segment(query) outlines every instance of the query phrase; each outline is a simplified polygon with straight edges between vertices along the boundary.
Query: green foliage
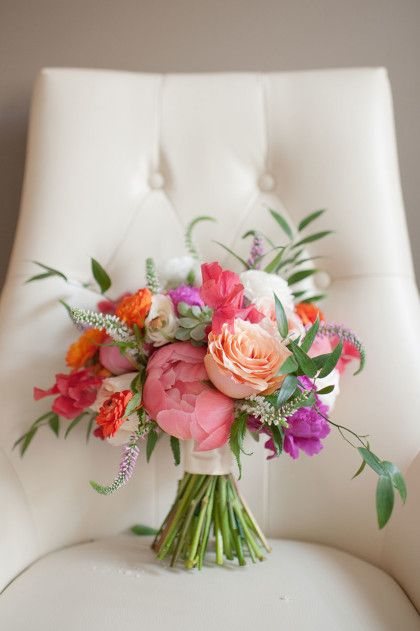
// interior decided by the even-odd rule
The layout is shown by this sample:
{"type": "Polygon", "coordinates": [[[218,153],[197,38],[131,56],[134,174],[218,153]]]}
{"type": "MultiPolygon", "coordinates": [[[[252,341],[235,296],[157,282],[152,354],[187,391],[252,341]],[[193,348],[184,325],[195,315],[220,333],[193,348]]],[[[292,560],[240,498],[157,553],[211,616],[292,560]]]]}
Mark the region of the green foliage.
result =
{"type": "Polygon", "coordinates": [[[340,341],[333,350],[328,356],[325,362],[320,371],[319,376],[321,378],[328,376],[336,366],[341,356],[343,347],[343,343],[340,341]]]}
{"type": "Polygon", "coordinates": [[[53,414],[48,420],[48,424],[50,428],[57,437],[59,436],[60,426],[59,416],[57,414],[53,414]]]}
{"type": "Polygon", "coordinates": [[[69,434],[80,422],[87,414],[87,413],[88,412],[84,411],[71,421],[65,432],[64,436],[65,440],[69,434]]]}
{"type": "Polygon", "coordinates": [[[289,347],[293,354],[299,366],[305,375],[309,377],[314,377],[318,371],[318,369],[314,359],[309,357],[306,352],[293,341],[290,341],[289,347]]]}
{"type": "Polygon", "coordinates": [[[335,386],[333,385],[329,385],[317,391],[317,394],[320,395],[325,395],[330,393],[334,390],[335,386]]]}
{"type": "Polygon", "coordinates": [[[199,260],[199,254],[197,249],[193,241],[193,232],[196,225],[204,221],[216,221],[214,217],[210,216],[199,216],[195,218],[188,224],[185,235],[185,242],[186,248],[190,255],[197,260],[199,260]]]}
{"type": "Polygon", "coordinates": [[[288,374],[285,378],[280,389],[277,391],[276,405],[280,409],[293,395],[298,387],[298,380],[296,376],[288,374]]]}
{"type": "Polygon", "coordinates": [[[146,458],[147,462],[149,462],[156,445],[158,440],[159,436],[157,432],[153,427],[148,433],[147,437],[146,452],[146,458]]]}
{"type": "Polygon", "coordinates": [[[243,450],[243,444],[246,431],[246,425],[248,416],[246,412],[241,412],[236,415],[235,419],[231,427],[229,439],[229,444],[232,452],[236,460],[238,467],[240,480],[242,472],[241,459],[240,455],[243,450]]]}
{"type": "Polygon", "coordinates": [[[288,322],[286,314],[282,304],[276,294],[274,294],[275,306],[275,310],[278,329],[281,337],[284,339],[288,336],[288,322]]]}
{"type": "Polygon", "coordinates": [[[243,265],[245,269],[249,269],[249,267],[248,263],[231,249],[218,241],[214,240],[214,244],[215,243],[221,247],[237,260],[243,265]]]}
{"type": "Polygon", "coordinates": [[[149,290],[153,293],[158,293],[160,289],[160,283],[157,274],[155,263],[152,257],[146,258],[146,285],[149,290]]]}
{"type": "Polygon", "coordinates": [[[87,424],[86,433],[86,443],[88,443],[91,435],[95,420],[96,416],[96,413],[94,413],[89,419],[87,424]]]}
{"type": "Polygon", "coordinates": [[[293,247],[296,248],[321,239],[327,236],[333,232],[334,231],[328,230],[324,231],[323,231],[316,233],[315,233],[304,238],[295,243],[293,247]]]}
{"type": "Polygon", "coordinates": [[[124,415],[126,417],[130,416],[130,415],[138,409],[141,404],[141,394],[138,392],[133,395],[133,396],[129,401],[126,407],[124,415]]]}
{"type": "Polygon", "coordinates": [[[378,523],[380,530],[384,527],[388,521],[392,513],[394,504],[394,491],[392,481],[390,477],[386,475],[380,475],[378,480],[376,492],[376,504],[378,523]]]}
{"type": "Polygon", "coordinates": [[[170,436],[170,444],[174,460],[174,463],[177,467],[180,463],[180,443],[179,439],[173,436],[170,436]]]}
{"type": "Polygon", "coordinates": [[[60,277],[67,282],[68,280],[67,276],[61,272],[55,269],[45,265],[37,261],[31,261],[37,266],[44,270],[42,273],[33,276],[26,280],[26,283],[32,282],[38,280],[40,280],[54,276],[60,277]]]}
{"type": "Polygon", "coordinates": [[[281,228],[286,235],[291,241],[293,238],[293,233],[291,228],[286,220],[281,214],[276,211],[272,209],[269,209],[270,214],[281,228]]]}
{"type": "Polygon", "coordinates": [[[288,284],[291,285],[295,284],[302,281],[303,280],[314,274],[318,271],[317,269],[313,268],[314,269],[301,270],[294,273],[289,276],[287,280],[288,284]]]}
{"type": "Polygon", "coordinates": [[[298,226],[298,231],[300,232],[306,228],[309,224],[320,217],[325,211],[325,209],[323,209],[312,212],[301,220],[298,226]]]}
{"type": "Polygon", "coordinates": [[[108,274],[103,268],[98,261],[91,257],[91,268],[93,276],[100,289],[101,293],[104,294],[111,286],[111,280],[108,274]]]}
{"type": "Polygon", "coordinates": [[[282,428],[280,426],[272,424],[270,428],[272,434],[274,446],[276,451],[276,455],[278,456],[282,453],[283,449],[283,441],[284,437],[282,428]]]}
{"type": "Polygon", "coordinates": [[[138,536],[154,536],[158,533],[157,529],[141,524],[137,524],[133,526],[132,525],[131,532],[134,534],[138,536]]]}
{"type": "Polygon", "coordinates": [[[301,349],[307,353],[310,349],[314,341],[318,331],[320,322],[318,313],[316,320],[306,333],[306,334],[301,344],[301,349]]]}
{"type": "Polygon", "coordinates": [[[77,324],[81,324],[88,325],[95,328],[103,329],[117,342],[126,342],[129,340],[133,339],[130,329],[126,326],[124,322],[114,315],[104,314],[88,310],[77,308],[71,308],[71,319],[77,324]]]}
{"type": "Polygon", "coordinates": [[[13,445],[13,449],[20,445],[20,455],[23,456],[24,455],[40,427],[44,425],[48,425],[54,432],[58,431],[58,423],[59,419],[57,414],[52,411],[48,411],[36,419],[25,433],[18,438],[13,445]]]}
{"type": "Polygon", "coordinates": [[[287,374],[296,372],[298,369],[298,365],[296,361],[293,356],[289,356],[283,363],[280,367],[279,371],[278,371],[276,376],[287,375],[287,374]]]}

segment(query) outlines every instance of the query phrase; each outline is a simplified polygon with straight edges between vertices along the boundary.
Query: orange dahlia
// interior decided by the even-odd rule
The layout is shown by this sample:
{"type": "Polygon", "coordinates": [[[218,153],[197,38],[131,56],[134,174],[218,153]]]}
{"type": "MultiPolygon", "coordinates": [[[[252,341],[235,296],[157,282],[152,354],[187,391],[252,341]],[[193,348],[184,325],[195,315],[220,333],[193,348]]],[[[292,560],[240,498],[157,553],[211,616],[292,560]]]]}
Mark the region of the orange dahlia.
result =
{"type": "Polygon", "coordinates": [[[75,370],[82,368],[93,358],[99,347],[104,341],[106,337],[106,331],[92,328],[87,330],[81,335],[79,339],[70,346],[67,352],[66,358],[66,362],[69,367],[75,370]]]}
{"type": "Polygon", "coordinates": [[[116,315],[128,325],[132,327],[135,323],[140,328],[144,328],[144,323],[150,309],[152,299],[152,295],[148,288],[144,288],[138,290],[135,294],[129,295],[123,298],[116,309],[116,315]]]}
{"type": "Polygon", "coordinates": [[[317,306],[313,303],[300,303],[296,305],[295,310],[304,325],[306,325],[314,323],[318,315],[320,320],[324,320],[325,319],[323,314],[317,306]]]}

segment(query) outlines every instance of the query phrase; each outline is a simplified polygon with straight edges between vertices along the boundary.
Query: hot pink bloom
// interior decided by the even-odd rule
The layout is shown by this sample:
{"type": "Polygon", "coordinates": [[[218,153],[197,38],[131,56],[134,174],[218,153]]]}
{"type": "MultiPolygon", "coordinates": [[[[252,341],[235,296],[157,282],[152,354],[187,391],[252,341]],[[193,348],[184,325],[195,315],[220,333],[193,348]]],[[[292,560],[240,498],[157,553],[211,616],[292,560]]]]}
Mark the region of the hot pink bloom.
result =
{"type": "Polygon", "coordinates": [[[84,410],[94,403],[99,388],[102,382],[102,377],[93,374],[86,369],[68,374],[57,374],[55,384],[48,390],[44,390],[34,387],[34,399],[37,400],[56,394],[60,395],[55,400],[52,406],[52,411],[68,419],[73,419],[84,410]]]}
{"type": "Polygon", "coordinates": [[[202,298],[206,304],[214,309],[212,324],[212,330],[217,334],[221,333],[223,324],[227,322],[229,330],[233,330],[234,319],[238,318],[255,323],[259,322],[265,317],[252,305],[243,308],[244,288],[237,274],[228,270],[223,270],[219,264],[215,262],[210,264],[203,264],[201,267],[203,282],[200,292],[202,298]]]}
{"type": "MultiPolygon", "coordinates": [[[[120,350],[117,346],[113,346],[101,346],[99,352],[99,360],[102,365],[114,375],[120,375],[133,371],[133,365],[125,356],[121,354],[120,350]]],[[[107,338],[103,344],[108,344],[111,342],[111,338],[107,338]]]]}
{"type": "Polygon", "coordinates": [[[143,392],[143,402],[146,410],[165,432],[180,439],[195,439],[198,451],[206,451],[220,447],[226,443],[234,416],[233,400],[206,384],[208,377],[203,361],[206,351],[203,347],[194,347],[188,342],[178,342],[160,348],[153,355],[148,364],[146,381],[143,392]]]}

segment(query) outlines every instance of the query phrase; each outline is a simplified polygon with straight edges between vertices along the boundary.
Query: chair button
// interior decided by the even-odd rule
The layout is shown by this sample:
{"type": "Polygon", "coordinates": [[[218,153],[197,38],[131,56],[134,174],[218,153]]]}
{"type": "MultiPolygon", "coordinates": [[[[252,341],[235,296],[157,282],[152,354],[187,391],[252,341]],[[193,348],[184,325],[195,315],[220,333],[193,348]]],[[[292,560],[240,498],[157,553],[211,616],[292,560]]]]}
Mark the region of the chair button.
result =
{"type": "Polygon", "coordinates": [[[331,284],[332,280],[330,275],[326,272],[322,271],[321,272],[317,272],[314,277],[314,281],[317,288],[321,290],[324,290],[329,288],[331,284]]]}
{"type": "Polygon", "coordinates": [[[275,183],[276,185],[273,175],[267,172],[261,175],[258,184],[261,191],[267,192],[272,191],[275,187],[275,183]]]}
{"type": "Polygon", "coordinates": [[[149,180],[149,184],[152,189],[157,190],[161,189],[164,187],[165,181],[163,175],[159,172],[155,172],[150,174],[149,180]]]}

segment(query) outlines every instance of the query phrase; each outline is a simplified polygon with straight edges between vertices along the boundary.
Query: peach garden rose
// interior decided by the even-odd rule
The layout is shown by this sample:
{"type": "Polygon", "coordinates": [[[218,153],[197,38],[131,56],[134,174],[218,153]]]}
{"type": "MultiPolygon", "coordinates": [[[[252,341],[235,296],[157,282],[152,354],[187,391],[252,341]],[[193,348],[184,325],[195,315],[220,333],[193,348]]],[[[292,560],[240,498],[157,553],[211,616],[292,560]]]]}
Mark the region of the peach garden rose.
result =
{"type": "Polygon", "coordinates": [[[209,378],[218,390],[233,398],[238,399],[262,393],[266,394],[279,388],[285,376],[277,376],[278,370],[285,360],[292,354],[276,333],[273,326],[267,321],[260,323],[253,323],[237,318],[234,322],[233,332],[225,323],[220,334],[211,331],[208,337],[208,350],[204,361],[209,378]]]}

